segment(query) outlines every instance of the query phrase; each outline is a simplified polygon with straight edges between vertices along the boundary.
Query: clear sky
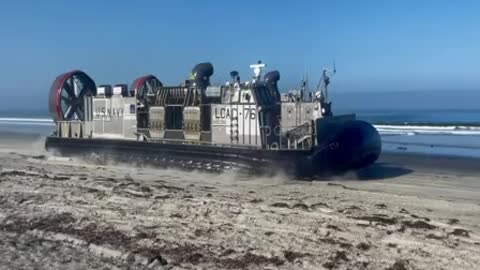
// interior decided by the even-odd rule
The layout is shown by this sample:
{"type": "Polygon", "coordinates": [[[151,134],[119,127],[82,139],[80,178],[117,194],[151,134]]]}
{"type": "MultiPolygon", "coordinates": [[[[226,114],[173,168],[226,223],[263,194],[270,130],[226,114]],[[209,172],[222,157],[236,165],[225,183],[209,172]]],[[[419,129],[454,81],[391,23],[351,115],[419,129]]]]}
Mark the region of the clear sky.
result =
{"type": "Polygon", "coordinates": [[[212,1],[119,1],[60,1],[17,0],[1,2],[0,7],[0,104],[11,104],[6,98],[28,96],[31,100],[45,103],[51,82],[60,73],[73,69],[83,69],[99,84],[129,83],[138,76],[152,72],[166,84],[176,84],[186,78],[194,64],[204,61],[211,61],[215,67],[214,82],[222,82],[228,78],[228,72],[236,68],[244,79],[251,75],[248,65],[260,59],[267,64],[269,69],[278,69],[282,75],[280,86],[285,89],[295,87],[306,70],[315,83],[322,68],[336,61],[338,71],[332,83],[332,91],[344,92],[357,91],[450,90],[480,90],[480,1],[340,1],[274,1],[212,1]]]}

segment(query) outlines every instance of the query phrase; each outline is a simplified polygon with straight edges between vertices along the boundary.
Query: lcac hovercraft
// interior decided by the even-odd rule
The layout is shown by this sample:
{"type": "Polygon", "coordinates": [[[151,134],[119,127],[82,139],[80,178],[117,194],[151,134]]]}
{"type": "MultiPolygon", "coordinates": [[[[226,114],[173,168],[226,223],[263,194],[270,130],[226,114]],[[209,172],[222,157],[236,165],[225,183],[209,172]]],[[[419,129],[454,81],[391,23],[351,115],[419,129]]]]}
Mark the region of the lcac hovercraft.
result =
{"type": "Polygon", "coordinates": [[[281,94],[277,85],[281,74],[277,71],[272,71],[262,76],[262,69],[266,66],[260,62],[250,66],[254,72],[253,79],[241,82],[237,71],[231,71],[231,81],[219,86],[209,84],[214,67],[209,63],[201,63],[194,67],[188,80],[177,86],[164,86],[158,78],[152,75],[143,76],[135,80],[129,88],[126,84],[97,86],[92,78],[82,71],[73,71],[59,75],[51,86],[49,104],[50,113],[56,125],[56,130],[46,138],[46,149],[57,155],[68,156],[83,156],[97,161],[114,160],[133,165],[168,166],[215,171],[237,168],[256,173],[281,171],[299,176],[310,176],[327,173],[335,173],[363,168],[375,162],[381,153],[381,140],[377,131],[371,124],[355,119],[355,115],[333,115],[327,92],[329,80],[326,69],[323,73],[320,90],[314,93],[306,91],[304,87],[296,93],[281,94]]]}

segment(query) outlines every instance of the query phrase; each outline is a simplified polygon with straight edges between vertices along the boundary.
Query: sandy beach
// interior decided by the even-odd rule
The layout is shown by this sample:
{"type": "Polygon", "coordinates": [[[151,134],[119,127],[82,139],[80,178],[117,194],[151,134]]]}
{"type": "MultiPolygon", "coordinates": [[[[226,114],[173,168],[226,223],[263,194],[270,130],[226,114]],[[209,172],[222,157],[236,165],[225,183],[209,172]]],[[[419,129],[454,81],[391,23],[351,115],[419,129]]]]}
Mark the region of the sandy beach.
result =
{"type": "Polygon", "coordinates": [[[3,136],[0,141],[0,269],[367,269],[478,269],[480,262],[480,172],[477,159],[457,158],[438,158],[414,155],[384,155],[375,166],[361,172],[314,181],[296,181],[286,176],[264,177],[246,177],[229,173],[217,174],[148,168],[129,168],[127,164],[97,165],[85,161],[51,157],[43,151],[41,136],[3,136]]]}

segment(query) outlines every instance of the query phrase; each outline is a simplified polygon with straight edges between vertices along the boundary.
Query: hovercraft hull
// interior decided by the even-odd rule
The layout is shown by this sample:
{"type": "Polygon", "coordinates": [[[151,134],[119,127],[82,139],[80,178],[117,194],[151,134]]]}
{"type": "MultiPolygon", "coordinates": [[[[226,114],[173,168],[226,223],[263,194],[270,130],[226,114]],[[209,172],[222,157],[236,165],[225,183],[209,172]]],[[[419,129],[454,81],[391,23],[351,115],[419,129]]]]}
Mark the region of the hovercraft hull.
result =
{"type": "Polygon", "coordinates": [[[215,172],[220,172],[231,169],[237,169],[257,174],[282,172],[292,175],[307,177],[320,174],[340,173],[352,169],[359,169],[367,166],[374,162],[380,154],[381,148],[380,138],[377,131],[370,124],[360,121],[350,121],[337,127],[335,134],[330,127],[330,137],[316,137],[320,144],[312,149],[268,150],[258,148],[192,143],[182,141],[165,140],[161,141],[141,141],[118,139],[104,139],[64,138],[56,136],[47,137],[45,146],[48,151],[54,154],[69,157],[82,157],[93,162],[103,164],[110,162],[117,162],[129,164],[133,166],[176,167],[184,169],[197,169],[215,172]]]}

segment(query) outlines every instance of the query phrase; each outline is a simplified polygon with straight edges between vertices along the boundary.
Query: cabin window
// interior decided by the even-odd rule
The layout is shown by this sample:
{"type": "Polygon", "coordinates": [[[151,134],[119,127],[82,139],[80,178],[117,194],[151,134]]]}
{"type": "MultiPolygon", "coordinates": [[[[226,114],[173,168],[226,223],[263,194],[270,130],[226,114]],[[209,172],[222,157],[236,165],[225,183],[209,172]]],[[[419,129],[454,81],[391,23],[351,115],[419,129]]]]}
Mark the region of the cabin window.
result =
{"type": "Polygon", "coordinates": [[[242,90],[241,98],[240,103],[247,104],[255,103],[253,99],[252,94],[250,90],[242,90]]]}
{"type": "Polygon", "coordinates": [[[166,129],[173,129],[180,130],[182,129],[183,121],[183,113],[182,106],[166,106],[165,110],[166,118],[166,129]]]}

